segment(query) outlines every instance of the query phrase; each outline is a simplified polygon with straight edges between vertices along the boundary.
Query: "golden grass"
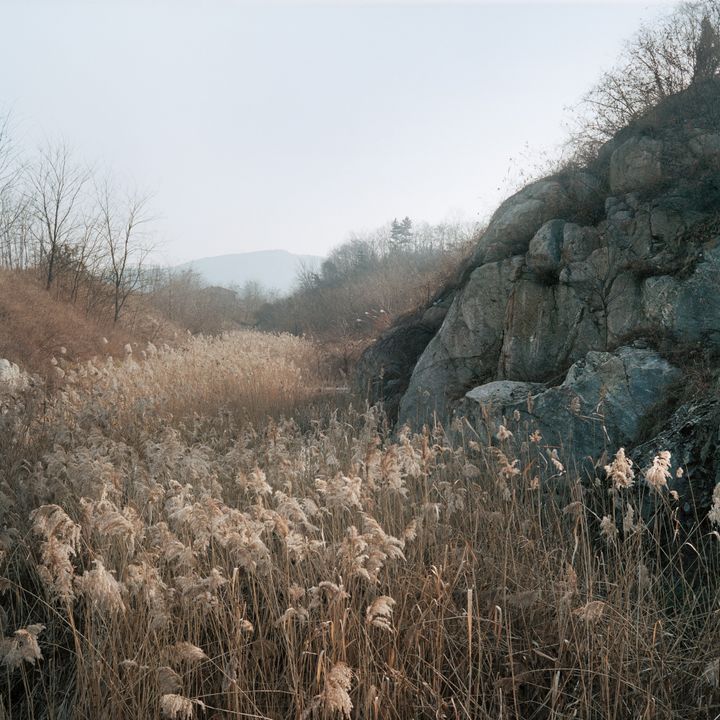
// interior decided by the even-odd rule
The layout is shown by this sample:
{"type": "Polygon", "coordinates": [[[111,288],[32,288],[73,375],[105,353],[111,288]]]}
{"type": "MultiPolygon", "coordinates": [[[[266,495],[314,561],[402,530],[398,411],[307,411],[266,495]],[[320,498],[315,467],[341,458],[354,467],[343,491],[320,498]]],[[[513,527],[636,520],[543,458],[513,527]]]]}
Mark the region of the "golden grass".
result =
{"type": "Polygon", "coordinates": [[[66,384],[50,403],[34,405],[32,397],[0,418],[0,451],[8,461],[0,469],[0,540],[1,642],[0,717],[15,718],[514,718],[710,718],[719,714],[720,580],[719,544],[706,517],[691,536],[674,533],[672,500],[663,495],[664,515],[642,524],[636,490],[612,479],[630,477],[621,456],[608,479],[583,488],[563,477],[559,458],[553,464],[555,476],[539,478],[535,468],[546,449],[526,439],[531,429],[510,426],[496,448],[480,447],[470,427],[389,436],[379,411],[329,413],[302,429],[294,419],[317,390],[312,346],[295,338],[245,333],[212,340],[196,339],[180,350],[146,350],[147,359],[63,368],[66,384]],[[554,506],[555,486],[568,487],[569,498],[554,506]],[[618,532],[600,529],[606,516],[618,517],[618,532]]]}
{"type": "MultiPolygon", "coordinates": [[[[96,403],[114,412],[114,422],[142,429],[148,424],[173,423],[230,413],[241,418],[263,421],[267,416],[291,412],[317,394],[320,381],[316,372],[316,350],[312,344],[291,335],[273,335],[241,330],[218,337],[190,336],[180,348],[156,347],[150,342],[139,352],[126,347],[121,360],[111,359],[99,366],[90,362],[62,372],[68,390],[82,403],[96,403]]],[[[93,407],[85,410],[92,415],[93,407]]]]}

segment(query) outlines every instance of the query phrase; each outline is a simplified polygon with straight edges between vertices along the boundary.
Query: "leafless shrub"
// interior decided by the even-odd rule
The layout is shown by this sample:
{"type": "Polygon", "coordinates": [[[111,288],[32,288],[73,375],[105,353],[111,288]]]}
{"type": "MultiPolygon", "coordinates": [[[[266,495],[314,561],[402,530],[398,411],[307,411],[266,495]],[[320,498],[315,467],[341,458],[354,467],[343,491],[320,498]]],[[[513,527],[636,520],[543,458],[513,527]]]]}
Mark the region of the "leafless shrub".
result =
{"type": "Polygon", "coordinates": [[[683,2],[670,13],[654,24],[643,26],[627,44],[615,67],[605,73],[597,84],[588,92],[580,106],[580,114],[572,143],[582,158],[592,157],[598,146],[663,101],[696,83],[701,83],[716,76],[720,66],[720,3],[716,0],[701,0],[697,2],[683,2]]]}

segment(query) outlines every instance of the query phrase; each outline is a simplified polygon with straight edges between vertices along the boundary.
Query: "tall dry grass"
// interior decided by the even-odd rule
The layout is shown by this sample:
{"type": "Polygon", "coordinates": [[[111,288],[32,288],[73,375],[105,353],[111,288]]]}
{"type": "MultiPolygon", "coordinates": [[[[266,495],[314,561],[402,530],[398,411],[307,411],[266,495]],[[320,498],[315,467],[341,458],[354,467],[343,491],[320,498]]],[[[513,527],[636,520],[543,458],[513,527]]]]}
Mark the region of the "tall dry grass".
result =
{"type": "Polygon", "coordinates": [[[674,532],[673,500],[662,487],[662,456],[649,479],[618,456],[606,478],[584,487],[566,477],[561,457],[548,458],[548,471],[540,476],[537,465],[547,449],[529,427],[497,428],[495,448],[482,447],[470,426],[391,436],[378,410],[330,412],[301,428],[292,415],[303,411],[319,384],[312,372],[312,347],[300,340],[247,333],[214,340],[195,339],[185,350],[146,350],[147,358],[64,369],[66,385],[51,401],[35,405],[31,395],[1,416],[0,451],[8,461],[0,469],[0,550],[1,632],[0,717],[14,718],[589,718],[711,718],[720,714],[720,561],[716,529],[720,506],[688,532],[674,532]],[[658,494],[660,514],[644,517],[637,490],[658,494]]]}

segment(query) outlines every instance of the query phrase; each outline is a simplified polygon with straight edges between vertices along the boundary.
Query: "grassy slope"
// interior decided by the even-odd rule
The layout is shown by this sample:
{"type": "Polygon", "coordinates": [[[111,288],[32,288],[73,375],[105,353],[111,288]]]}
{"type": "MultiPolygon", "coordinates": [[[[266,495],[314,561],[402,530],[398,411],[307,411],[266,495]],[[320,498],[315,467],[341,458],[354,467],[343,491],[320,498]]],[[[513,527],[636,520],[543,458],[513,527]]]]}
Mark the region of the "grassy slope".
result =
{"type": "Polygon", "coordinates": [[[47,292],[33,274],[0,269],[0,356],[18,364],[29,372],[47,375],[51,369],[51,358],[65,354],[68,359],[80,361],[89,359],[95,356],[104,357],[108,355],[123,357],[125,343],[139,343],[148,339],[150,326],[144,327],[134,322],[131,328],[126,321],[116,325],[110,322],[102,322],[88,315],[79,306],[55,297],[52,292],[47,292]]]}

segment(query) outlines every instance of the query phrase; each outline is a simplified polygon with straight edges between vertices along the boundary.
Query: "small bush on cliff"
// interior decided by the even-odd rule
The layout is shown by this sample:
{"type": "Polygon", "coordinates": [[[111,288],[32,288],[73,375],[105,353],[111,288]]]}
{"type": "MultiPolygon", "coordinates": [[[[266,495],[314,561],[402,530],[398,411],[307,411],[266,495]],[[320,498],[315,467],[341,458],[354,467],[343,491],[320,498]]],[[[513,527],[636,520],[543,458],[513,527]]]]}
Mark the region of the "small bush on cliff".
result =
{"type": "Polygon", "coordinates": [[[716,76],[720,67],[720,2],[716,0],[681,3],[674,11],[653,25],[645,25],[627,44],[615,67],[604,74],[600,80],[587,94],[581,104],[581,116],[573,142],[584,155],[591,155],[600,144],[668,98],[688,88],[694,83],[699,84],[716,76]]]}

